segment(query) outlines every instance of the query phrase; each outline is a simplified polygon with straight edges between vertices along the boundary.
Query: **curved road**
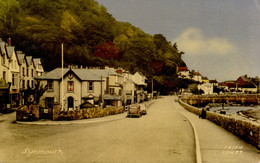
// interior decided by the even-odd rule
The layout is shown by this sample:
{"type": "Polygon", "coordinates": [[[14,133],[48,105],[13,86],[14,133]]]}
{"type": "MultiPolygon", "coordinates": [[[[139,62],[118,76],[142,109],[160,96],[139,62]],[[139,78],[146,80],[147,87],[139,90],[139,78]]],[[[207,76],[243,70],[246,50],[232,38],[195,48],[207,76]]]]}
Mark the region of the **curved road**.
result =
{"type": "Polygon", "coordinates": [[[15,120],[15,113],[0,116],[0,163],[19,162],[73,162],[77,163],[82,162],[156,162],[186,162],[190,163],[195,162],[196,158],[195,153],[195,144],[193,130],[188,120],[179,113],[175,108],[173,104],[173,97],[166,97],[157,100],[154,104],[149,107],[148,114],[140,118],[126,118],[114,121],[91,124],[78,124],[49,126],[25,125],[10,123],[15,120]]]}

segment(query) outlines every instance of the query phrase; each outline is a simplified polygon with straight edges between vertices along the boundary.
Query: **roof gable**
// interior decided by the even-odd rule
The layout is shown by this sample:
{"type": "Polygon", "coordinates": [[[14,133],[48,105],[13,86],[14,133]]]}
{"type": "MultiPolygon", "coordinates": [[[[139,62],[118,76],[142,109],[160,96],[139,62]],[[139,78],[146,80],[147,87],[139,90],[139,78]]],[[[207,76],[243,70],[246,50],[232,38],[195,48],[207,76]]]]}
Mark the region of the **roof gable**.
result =
{"type": "Polygon", "coordinates": [[[29,66],[32,64],[32,56],[26,56],[26,60],[29,66]]]}
{"type": "Polygon", "coordinates": [[[26,65],[28,65],[26,60],[25,59],[25,54],[18,53],[17,55],[19,64],[22,65],[23,61],[25,61],[26,65]]]}
{"type": "MultiPolygon", "coordinates": [[[[109,71],[105,70],[98,70],[80,69],[72,69],[64,68],[63,73],[63,75],[64,77],[68,75],[69,73],[70,72],[74,74],[79,80],[84,81],[100,81],[102,80],[101,77],[108,77],[109,73],[109,71]]],[[[49,80],[47,79],[56,80],[61,80],[62,76],[62,68],[57,68],[53,70],[37,78],[37,79],[44,80],[49,80]]]]}
{"type": "Polygon", "coordinates": [[[33,61],[35,66],[39,64],[41,64],[41,59],[39,58],[33,58],[33,61]]]}
{"type": "Polygon", "coordinates": [[[7,55],[10,60],[13,56],[14,53],[15,55],[15,50],[14,46],[6,46],[7,55]]]}
{"type": "Polygon", "coordinates": [[[5,45],[6,43],[4,41],[0,41],[0,48],[2,56],[4,54],[6,54],[5,45]]]}

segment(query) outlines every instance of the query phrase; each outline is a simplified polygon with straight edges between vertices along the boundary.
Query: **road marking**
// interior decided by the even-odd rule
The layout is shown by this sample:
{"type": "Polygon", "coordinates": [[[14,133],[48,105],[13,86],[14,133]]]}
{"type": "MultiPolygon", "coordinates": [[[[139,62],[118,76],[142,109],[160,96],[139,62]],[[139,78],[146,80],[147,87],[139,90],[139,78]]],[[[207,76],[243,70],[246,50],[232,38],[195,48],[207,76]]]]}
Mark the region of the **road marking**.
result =
{"type": "Polygon", "coordinates": [[[188,120],[192,127],[194,132],[195,138],[196,154],[196,162],[198,163],[202,163],[202,159],[201,154],[200,146],[198,134],[196,129],[195,126],[192,121],[179,110],[179,109],[180,108],[175,105],[174,104],[177,102],[173,101],[173,104],[175,107],[178,113],[179,113],[185,117],[187,120],[188,118],[188,120]]]}

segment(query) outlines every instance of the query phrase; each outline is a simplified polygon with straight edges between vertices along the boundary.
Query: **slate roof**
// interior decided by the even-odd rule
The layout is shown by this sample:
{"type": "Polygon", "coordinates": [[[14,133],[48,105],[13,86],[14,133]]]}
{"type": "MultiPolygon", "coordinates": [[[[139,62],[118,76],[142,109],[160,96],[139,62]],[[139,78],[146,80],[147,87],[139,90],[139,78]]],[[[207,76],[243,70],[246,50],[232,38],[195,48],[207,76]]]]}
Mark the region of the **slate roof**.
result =
{"type": "Polygon", "coordinates": [[[19,53],[17,55],[19,64],[21,65],[22,64],[25,57],[25,54],[19,53]]]}
{"type": "MultiPolygon", "coordinates": [[[[59,80],[63,77],[61,75],[62,71],[61,68],[57,68],[47,73],[42,75],[43,76],[41,76],[36,79],[48,80],[46,79],[59,80]]],[[[64,68],[63,75],[64,75],[70,70],[67,68],[68,69],[64,68]]]]}
{"type": "MultiPolygon", "coordinates": [[[[80,80],[85,81],[99,81],[101,80],[101,76],[104,77],[108,77],[108,75],[116,72],[113,72],[109,70],[103,70],[85,69],[74,69],[64,68],[63,73],[64,76],[66,74],[71,70],[80,80]]],[[[62,76],[61,74],[62,72],[62,68],[57,68],[45,74],[40,77],[36,78],[42,80],[49,80],[47,79],[56,80],[61,80],[62,76]]]]}
{"type": "Polygon", "coordinates": [[[5,44],[7,44],[3,41],[0,41],[0,46],[1,54],[4,54],[2,53],[6,54],[5,48],[5,44]]]}
{"type": "Polygon", "coordinates": [[[6,49],[8,58],[12,58],[13,55],[15,51],[15,47],[13,46],[6,46],[6,49]]]}
{"type": "Polygon", "coordinates": [[[32,64],[32,56],[26,56],[26,60],[29,66],[30,65],[32,64]]]}
{"type": "Polygon", "coordinates": [[[42,60],[39,58],[33,58],[33,61],[35,66],[39,64],[38,63],[42,60]]]}

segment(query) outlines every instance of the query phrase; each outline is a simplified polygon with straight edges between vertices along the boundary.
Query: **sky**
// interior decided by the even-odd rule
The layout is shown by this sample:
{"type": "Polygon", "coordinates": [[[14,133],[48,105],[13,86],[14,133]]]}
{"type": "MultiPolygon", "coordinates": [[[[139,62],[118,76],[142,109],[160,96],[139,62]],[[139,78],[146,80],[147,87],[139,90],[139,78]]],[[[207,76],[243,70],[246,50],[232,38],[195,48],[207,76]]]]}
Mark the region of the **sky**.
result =
{"type": "Polygon", "coordinates": [[[260,0],[159,0],[98,0],[96,1],[105,6],[110,14],[119,21],[128,22],[141,29],[145,32],[152,35],[157,34],[162,34],[172,43],[177,42],[179,50],[185,52],[183,59],[190,70],[194,70],[199,72],[210,79],[216,79],[220,82],[227,80],[235,80],[240,76],[246,74],[251,77],[260,77],[260,0]]]}

